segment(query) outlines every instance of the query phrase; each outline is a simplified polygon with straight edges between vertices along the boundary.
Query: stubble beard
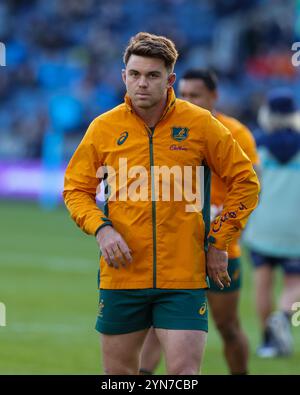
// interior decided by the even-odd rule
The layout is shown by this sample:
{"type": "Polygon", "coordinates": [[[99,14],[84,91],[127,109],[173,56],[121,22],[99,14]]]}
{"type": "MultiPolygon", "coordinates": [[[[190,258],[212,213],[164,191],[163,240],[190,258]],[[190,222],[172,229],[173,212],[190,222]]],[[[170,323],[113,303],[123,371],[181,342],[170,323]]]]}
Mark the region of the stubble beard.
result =
{"type": "Polygon", "coordinates": [[[145,100],[137,99],[134,103],[134,105],[138,108],[145,109],[149,109],[155,106],[157,104],[152,100],[145,100]]]}

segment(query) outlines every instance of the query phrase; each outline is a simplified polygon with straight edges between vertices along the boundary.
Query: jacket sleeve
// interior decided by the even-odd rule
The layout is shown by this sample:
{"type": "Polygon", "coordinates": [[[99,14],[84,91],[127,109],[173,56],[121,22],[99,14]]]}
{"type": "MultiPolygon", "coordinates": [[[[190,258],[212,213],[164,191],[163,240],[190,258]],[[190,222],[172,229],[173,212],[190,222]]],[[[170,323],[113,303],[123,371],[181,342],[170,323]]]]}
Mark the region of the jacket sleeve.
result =
{"type": "Polygon", "coordinates": [[[231,133],[217,120],[213,116],[209,116],[206,129],[204,130],[205,152],[205,160],[212,171],[218,175],[226,185],[227,191],[222,213],[212,223],[208,237],[208,241],[218,249],[227,250],[229,243],[238,237],[241,231],[245,226],[249,216],[256,206],[258,202],[259,182],[250,160],[240,147],[236,140],[234,140],[231,133]]]}
{"type": "Polygon", "coordinates": [[[102,179],[99,170],[103,164],[101,154],[95,145],[96,140],[95,137],[97,129],[96,126],[96,120],[94,120],[89,127],[84,137],[76,150],[67,167],[65,175],[63,197],[72,218],[76,223],[85,233],[95,235],[100,228],[107,225],[112,225],[110,221],[97,206],[96,201],[96,193],[102,179]]]}
{"type": "Polygon", "coordinates": [[[259,159],[257,151],[256,146],[255,140],[251,132],[246,126],[241,124],[239,132],[236,138],[241,147],[248,156],[250,160],[251,160],[253,165],[259,165],[259,159]]]}

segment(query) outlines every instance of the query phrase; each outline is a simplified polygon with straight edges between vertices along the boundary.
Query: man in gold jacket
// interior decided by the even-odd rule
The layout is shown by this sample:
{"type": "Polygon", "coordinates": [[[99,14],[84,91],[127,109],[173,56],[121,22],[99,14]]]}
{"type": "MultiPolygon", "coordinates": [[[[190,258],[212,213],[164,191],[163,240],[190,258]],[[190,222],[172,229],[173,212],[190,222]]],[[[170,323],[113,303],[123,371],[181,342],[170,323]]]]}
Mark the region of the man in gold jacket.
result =
{"type": "Polygon", "coordinates": [[[137,374],[141,349],[148,330],[152,325],[165,352],[168,374],[198,374],[205,346],[207,327],[207,312],[205,290],[207,286],[207,274],[220,288],[231,285],[227,270],[227,248],[232,239],[237,237],[245,225],[251,212],[257,205],[259,184],[251,163],[229,131],[206,110],[176,98],[172,87],[175,81],[174,66],[178,55],[173,42],[165,37],[140,32],[131,39],[124,53],[125,69],[122,74],[127,91],[124,103],[94,119],[68,165],[65,178],[64,199],[73,219],[82,230],[89,234],[95,235],[101,251],[99,313],[96,326],[101,335],[104,369],[107,374],[137,374]],[[210,169],[222,179],[228,190],[223,210],[209,231],[209,204],[205,195],[210,169]],[[95,198],[102,178],[109,192],[104,213],[97,206],[95,198]],[[199,178],[204,188],[199,187],[199,178]],[[167,183],[165,175],[170,175],[167,183]]]}

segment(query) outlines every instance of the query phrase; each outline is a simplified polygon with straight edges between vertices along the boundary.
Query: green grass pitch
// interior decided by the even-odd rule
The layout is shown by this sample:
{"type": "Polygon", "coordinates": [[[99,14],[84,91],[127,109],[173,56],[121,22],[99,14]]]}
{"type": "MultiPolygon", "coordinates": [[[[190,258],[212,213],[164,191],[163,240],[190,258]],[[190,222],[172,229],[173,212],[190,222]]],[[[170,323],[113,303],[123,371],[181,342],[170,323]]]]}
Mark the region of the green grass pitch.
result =
{"type": "MultiPolygon", "coordinates": [[[[6,305],[7,327],[0,327],[0,374],[102,374],[98,334],[94,329],[98,303],[98,294],[96,280],[98,261],[98,250],[94,238],[86,236],[72,222],[64,208],[60,208],[52,212],[43,212],[34,204],[0,202],[1,233],[0,242],[0,301],[6,305]]],[[[293,357],[268,360],[261,360],[254,355],[259,338],[258,324],[254,309],[250,263],[244,258],[244,285],[242,294],[241,309],[242,323],[249,337],[251,349],[250,370],[251,374],[300,374],[300,327],[293,328],[295,343],[295,352],[293,357]]],[[[221,342],[211,321],[209,335],[202,370],[202,374],[228,374],[221,350],[221,342]]],[[[157,371],[161,374],[165,373],[163,361],[157,371]]],[[[278,279],[277,291],[280,286],[278,279]]]]}

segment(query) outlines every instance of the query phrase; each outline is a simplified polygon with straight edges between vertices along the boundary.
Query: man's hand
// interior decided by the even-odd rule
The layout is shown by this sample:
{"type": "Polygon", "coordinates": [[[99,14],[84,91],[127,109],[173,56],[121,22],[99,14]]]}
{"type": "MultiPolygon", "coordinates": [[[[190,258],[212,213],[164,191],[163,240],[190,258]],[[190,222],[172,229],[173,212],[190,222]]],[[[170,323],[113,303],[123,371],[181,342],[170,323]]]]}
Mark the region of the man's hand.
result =
{"type": "Polygon", "coordinates": [[[224,286],[229,287],[231,280],[227,271],[228,265],[228,255],[226,251],[217,249],[213,245],[209,245],[207,256],[207,268],[209,277],[211,278],[220,289],[224,289],[224,286]]]}
{"type": "Polygon", "coordinates": [[[131,263],[132,259],[131,252],[127,244],[121,235],[111,226],[107,225],[99,230],[97,233],[96,238],[104,258],[110,267],[111,266],[118,270],[120,262],[124,266],[126,266],[126,263],[131,263]]]}

